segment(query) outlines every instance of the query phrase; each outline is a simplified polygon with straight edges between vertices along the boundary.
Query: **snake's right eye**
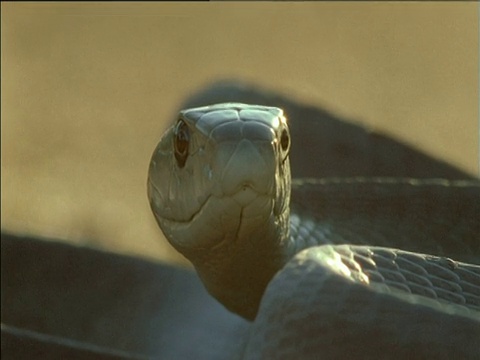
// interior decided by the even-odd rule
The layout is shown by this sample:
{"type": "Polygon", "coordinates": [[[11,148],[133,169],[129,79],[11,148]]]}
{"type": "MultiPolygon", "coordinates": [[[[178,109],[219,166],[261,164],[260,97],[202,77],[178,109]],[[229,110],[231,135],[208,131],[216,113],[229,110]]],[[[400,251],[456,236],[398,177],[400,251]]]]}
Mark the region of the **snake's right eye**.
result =
{"type": "Polygon", "coordinates": [[[179,167],[183,168],[187,159],[189,146],[190,137],[188,125],[182,120],[179,120],[175,128],[174,133],[174,150],[175,158],[179,167]]]}

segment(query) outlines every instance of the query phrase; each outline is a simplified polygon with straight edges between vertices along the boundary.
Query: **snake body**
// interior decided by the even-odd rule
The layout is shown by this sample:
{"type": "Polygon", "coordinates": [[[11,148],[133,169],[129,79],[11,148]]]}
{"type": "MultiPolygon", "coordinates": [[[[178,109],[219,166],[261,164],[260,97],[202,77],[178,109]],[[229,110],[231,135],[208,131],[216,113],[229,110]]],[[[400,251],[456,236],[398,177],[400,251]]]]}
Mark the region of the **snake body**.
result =
{"type": "MultiPolygon", "coordinates": [[[[429,345],[443,342],[444,347],[469,354],[477,354],[475,339],[480,339],[480,265],[480,227],[480,183],[474,180],[459,180],[391,178],[363,178],[291,179],[289,163],[291,140],[286,118],[281,108],[235,103],[225,103],[180,111],[178,120],[164,135],[153,153],[148,176],[148,196],[156,220],[171,244],[191,261],[209,292],[230,310],[250,320],[255,320],[245,354],[245,358],[314,357],[321,353],[335,357],[335,342],[358,345],[364,337],[382,335],[384,348],[396,341],[407,355],[423,349],[426,355],[436,354],[429,345]],[[400,337],[397,333],[407,320],[419,329],[419,335],[400,337]],[[465,331],[460,339],[450,331],[459,327],[465,331]],[[434,325],[438,318],[443,322],[442,328],[434,325]],[[421,318],[422,327],[413,322],[421,318]]],[[[448,355],[444,348],[437,346],[436,351],[448,355]]],[[[345,355],[351,347],[342,346],[345,355]]]]}

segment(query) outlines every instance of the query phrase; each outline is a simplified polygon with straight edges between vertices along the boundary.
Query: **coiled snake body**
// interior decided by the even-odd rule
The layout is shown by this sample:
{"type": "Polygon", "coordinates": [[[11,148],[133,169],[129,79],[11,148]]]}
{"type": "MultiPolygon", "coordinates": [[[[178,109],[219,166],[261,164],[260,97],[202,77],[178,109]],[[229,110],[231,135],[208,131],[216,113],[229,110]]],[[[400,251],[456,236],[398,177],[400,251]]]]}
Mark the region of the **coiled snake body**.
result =
{"type": "Polygon", "coordinates": [[[180,111],[178,122],[164,134],[153,154],[148,175],[148,194],[152,210],[160,227],[172,245],[192,262],[208,291],[230,310],[254,322],[244,356],[248,358],[336,358],[355,354],[359,357],[449,356],[480,357],[480,266],[474,264],[480,263],[480,183],[473,180],[450,181],[439,179],[363,178],[291,179],[288,157],[291,141],[286,118],[280,108],[236,103],[226,103],[180,111]]]}

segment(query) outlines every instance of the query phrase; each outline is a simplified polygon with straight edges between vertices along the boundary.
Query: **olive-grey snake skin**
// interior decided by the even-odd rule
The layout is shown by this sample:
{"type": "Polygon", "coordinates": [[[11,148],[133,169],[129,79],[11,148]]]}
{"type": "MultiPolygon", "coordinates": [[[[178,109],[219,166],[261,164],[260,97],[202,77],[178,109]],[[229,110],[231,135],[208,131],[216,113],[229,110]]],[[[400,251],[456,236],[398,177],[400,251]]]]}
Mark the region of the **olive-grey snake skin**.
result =
{"type": "Polygon", "coordinates": [[[476,180],[449,181],[438,179],[362,178],[290,179],[288,152],[298,139],[290,139],[286,118],[281,109],[263,106],[227,103],[181,111],[177,123],[167,131],[153,154],[148,177],[149,200],[156,219],[169,241],[192,262],[210,293],[231,310],[254,321],[244,358],[341,358],[352,354],[367,357],[449,356],[472,357],[479,355],[480,323],[480,266],[480,229],[480,185],[476,180]],[[369,340],[370,344],[360,353],[359,348],[369,340]]]}

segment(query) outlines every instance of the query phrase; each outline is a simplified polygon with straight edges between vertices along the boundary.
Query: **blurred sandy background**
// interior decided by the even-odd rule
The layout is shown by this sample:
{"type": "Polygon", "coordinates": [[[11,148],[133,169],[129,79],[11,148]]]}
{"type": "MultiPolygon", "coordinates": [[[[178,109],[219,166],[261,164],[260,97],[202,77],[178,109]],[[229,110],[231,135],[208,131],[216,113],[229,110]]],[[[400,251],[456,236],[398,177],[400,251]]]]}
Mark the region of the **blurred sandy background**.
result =
{"type": "Polygon", "coordinates": [[[302,101],[316,104],[338,114],[358,119],[448,161],[474,174],[478,174],[478,5],[474,3],[310,3],[230,3],[176,4],[172,3],[116,4],[35,4],[2,2],[1,7],[1,98],[1,222],[4,230],[65,238],[72,242],[168,261],[183,262],[162,237],[150,213],[145,189],[146,173],[150,156],[161,134],[185,97],[213,80],[228,77],[249,80],[302,101]]]}

